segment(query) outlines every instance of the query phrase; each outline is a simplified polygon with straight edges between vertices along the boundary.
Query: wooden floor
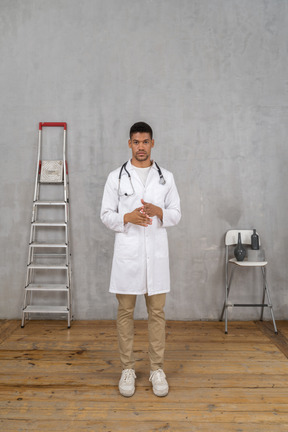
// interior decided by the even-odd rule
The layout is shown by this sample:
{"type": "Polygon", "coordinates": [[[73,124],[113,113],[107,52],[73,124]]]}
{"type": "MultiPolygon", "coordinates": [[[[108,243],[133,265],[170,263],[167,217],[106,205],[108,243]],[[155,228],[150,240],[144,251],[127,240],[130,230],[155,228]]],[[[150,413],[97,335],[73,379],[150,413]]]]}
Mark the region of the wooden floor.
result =
{"type": "Polygon", "coordinates": [[[152,431],[171,432],[214,432],[288,432],[288,426],[288,322],[277,322],[280,332],[275,337],[270,323],[248,322],[229,323],[229,335],[224,335],[224,324],[216,322],[168,322],[165,371],[170,385],[169,395],[165,398],[158,398],[153,395],[149,381],[149,366],[147,354],[147,321],[136,321],[135,337],[137,389],[133,398],[124,398],[118,392],[118,382],[120,374],[115,321],[74,321],[69,331],[65,322],[57,321],[29,321],[22,330],[19,321],[4,321],[0,322],[0,430],[4,432],[13,431],[39,431],[148,432],[152,431]]]}

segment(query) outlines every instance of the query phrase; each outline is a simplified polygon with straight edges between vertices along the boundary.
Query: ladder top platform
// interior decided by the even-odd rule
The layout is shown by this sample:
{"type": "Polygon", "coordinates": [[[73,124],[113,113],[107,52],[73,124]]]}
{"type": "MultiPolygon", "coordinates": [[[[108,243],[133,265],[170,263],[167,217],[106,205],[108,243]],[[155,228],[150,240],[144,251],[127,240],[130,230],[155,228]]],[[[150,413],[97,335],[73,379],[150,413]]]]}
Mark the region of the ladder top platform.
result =
{"type": "Polygon", "coordinates": [[[67,123],[65,122],[40,122],[39,125],[39,130],[42,130],[43,127],[63,127],[65,131],[66,129],[67,131],[67,123]]]}

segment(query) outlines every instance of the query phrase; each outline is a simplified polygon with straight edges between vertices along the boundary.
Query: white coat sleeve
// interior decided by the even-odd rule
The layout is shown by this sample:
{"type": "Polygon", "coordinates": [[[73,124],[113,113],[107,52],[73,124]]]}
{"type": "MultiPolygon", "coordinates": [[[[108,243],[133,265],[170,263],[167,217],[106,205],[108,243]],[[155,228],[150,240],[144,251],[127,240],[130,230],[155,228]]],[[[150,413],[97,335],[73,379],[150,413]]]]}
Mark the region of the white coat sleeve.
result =
{"type": "Polygon", "coordinates": [[[118,190],[117,183],[113,177],[112,173],[110,173],[106,182],[104,189],[100,216],[102,221],[106,227],[117,232],[125,232],[125,227],[123,217],[124,219],[124,215],[118,213],[118,190]]]}
{"type": "Polygon", "coordinates": [[[167,194],[165,198],[165,208],[161,210],[163,210],[163,214],[162,225],[163,227],[167,227],[175,225],[179,222],[181,218],[180,199],[174,179],[173,175],[171,173],[171,183],[167,194]]]}

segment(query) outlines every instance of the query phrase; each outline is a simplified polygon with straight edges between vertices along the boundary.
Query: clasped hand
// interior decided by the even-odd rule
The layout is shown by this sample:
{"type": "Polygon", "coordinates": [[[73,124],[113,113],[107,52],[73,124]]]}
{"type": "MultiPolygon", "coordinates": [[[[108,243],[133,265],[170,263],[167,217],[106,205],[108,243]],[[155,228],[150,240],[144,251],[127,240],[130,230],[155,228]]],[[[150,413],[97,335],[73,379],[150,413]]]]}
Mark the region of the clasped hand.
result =
{"type": "Polygon", "coordinates": [[[163,213],[161,208],[150,203],[145,202],[143,199],[141,201],[143,205],[141,207],[137,208],[133,211],[124,215],[124,224],[130,222],[130,223],[146,227],[152,224],[152,217],[155,216],[159,217],[162,221],[163,213]]]}

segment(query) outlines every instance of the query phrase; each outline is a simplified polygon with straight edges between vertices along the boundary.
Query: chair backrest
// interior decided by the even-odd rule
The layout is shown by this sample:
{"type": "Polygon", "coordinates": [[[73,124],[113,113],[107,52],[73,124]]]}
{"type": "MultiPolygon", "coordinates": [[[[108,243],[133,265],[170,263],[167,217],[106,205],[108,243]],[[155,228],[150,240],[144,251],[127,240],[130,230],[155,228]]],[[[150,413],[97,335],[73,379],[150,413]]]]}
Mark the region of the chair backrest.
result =
{"type": "MultiPolygon", "coordinates": [[[[251,245],[251,235],[253,234],[253,230],[228,230],[225,236],[225,245],[227,246],[236,245],[238,242],[238,233],[242,234],[241,235],[241,240],[242,244],[251,245]]],[[[259,237],[259,246],[260,244],[260,237],[258,233],[257,233],[259,237]]]]}

